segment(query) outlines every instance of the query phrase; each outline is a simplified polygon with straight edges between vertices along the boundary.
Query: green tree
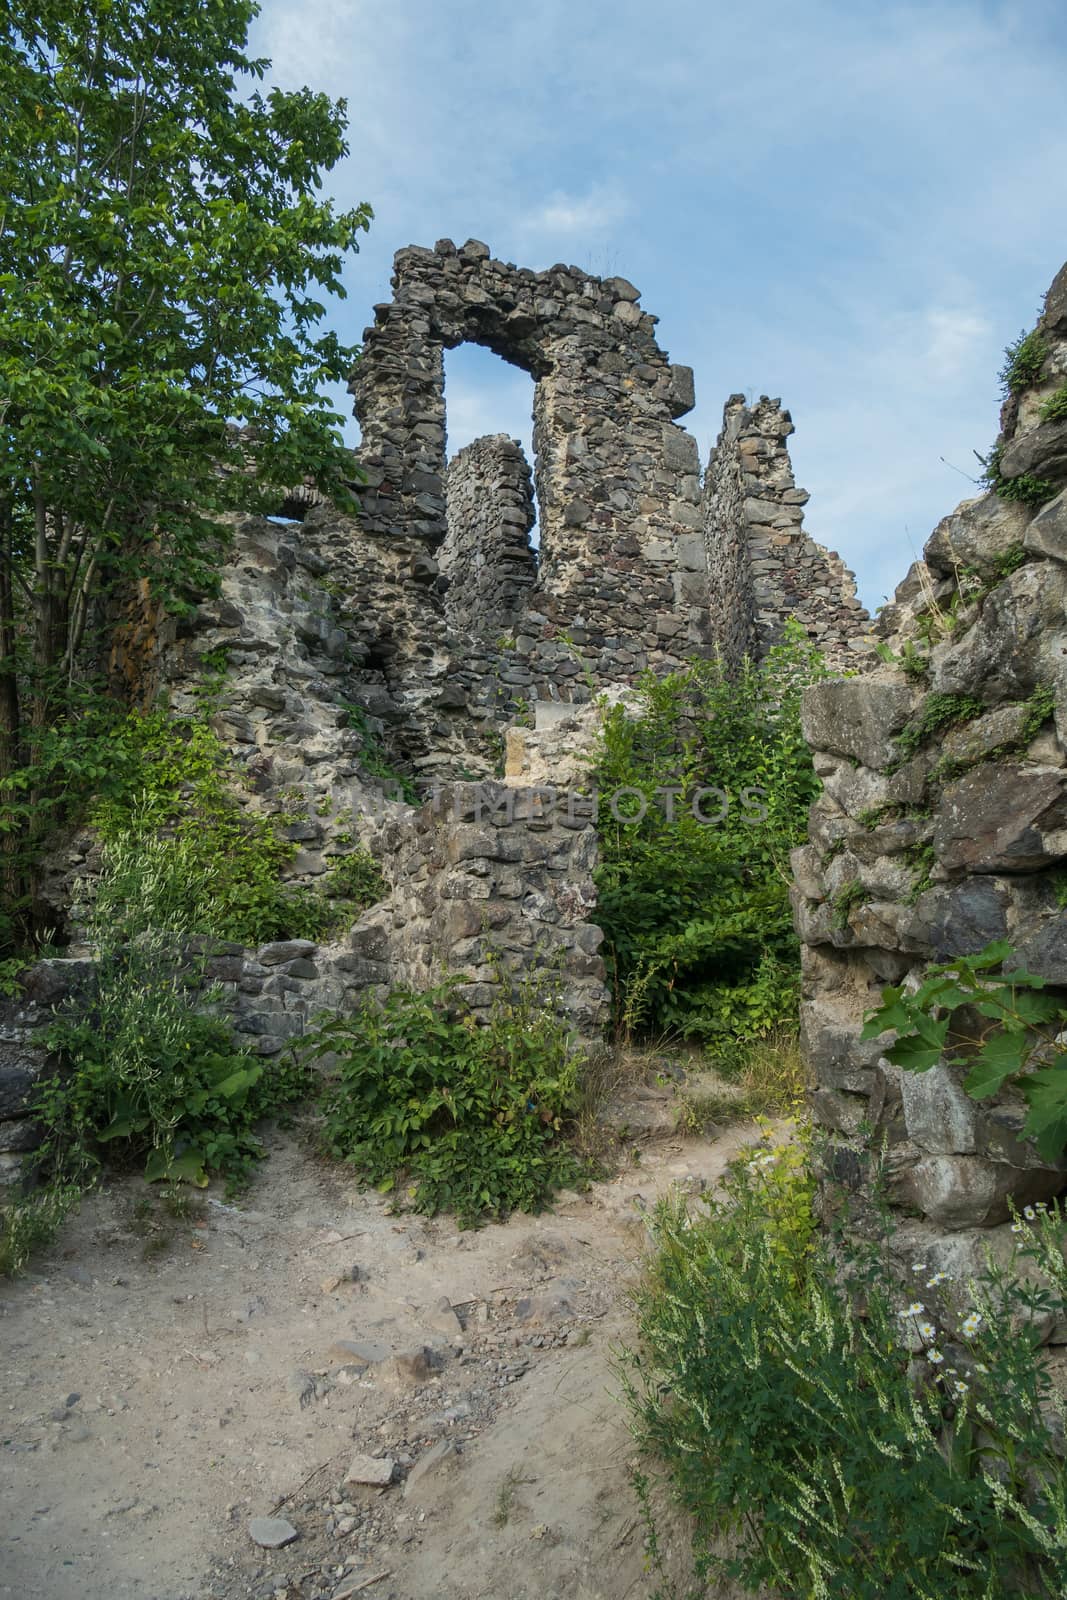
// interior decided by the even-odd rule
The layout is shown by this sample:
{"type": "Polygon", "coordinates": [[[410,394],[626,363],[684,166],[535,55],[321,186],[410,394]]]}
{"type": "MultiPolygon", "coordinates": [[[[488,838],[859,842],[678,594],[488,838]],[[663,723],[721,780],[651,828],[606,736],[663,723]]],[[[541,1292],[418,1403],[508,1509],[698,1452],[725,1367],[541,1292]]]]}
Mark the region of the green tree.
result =
{"type": "Polygon", "coordinates": [[[345,104],[307,90],[262,93],[255,85],[270,64],[244,54],[256,0],[9,0],[0,32],[0,102],[6,109],[0,156],[0,786],[8,894],[17,888],[28,834],[41,833],[74,783],[65,737],[85,720],[75,692],[137,585],[146,604],[179,607],[211,588],[227,509],[269,509],[272,489],[311,478],[343,496],[354,471],[323,386],[344,376],[356,352],[319,327],[326,309],[317,295],[343,295],[342,266],[372,214],[365,204],[343,212],[319,195],[323,178],[345,154],[345,104]]]}

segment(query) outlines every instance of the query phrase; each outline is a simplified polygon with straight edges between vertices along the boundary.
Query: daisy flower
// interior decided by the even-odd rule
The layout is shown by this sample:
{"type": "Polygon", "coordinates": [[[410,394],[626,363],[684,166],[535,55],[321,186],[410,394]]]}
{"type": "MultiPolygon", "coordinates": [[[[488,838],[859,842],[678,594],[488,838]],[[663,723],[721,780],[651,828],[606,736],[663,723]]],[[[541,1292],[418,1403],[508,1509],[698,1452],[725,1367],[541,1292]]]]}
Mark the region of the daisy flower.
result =
{"type": "Polygon", "coordinates": [[[965,1337],[972,1340],[978,1332],[982,1322],[982,1316],[976,1311],[972,1311],[963,1321],[961,1325],[962,1331],[965,1337]]]}
{"type": "Polygon", "coordinates": [[[941,1365],[944,1361],[944,1354],[939,1350],[931,1346],[926,1352],[927,1359],[934,1365],[941,1365]]]}
{"type": "Polygon", "coordinates": [[[925,1309],[923,1302],[915,1301],[897,1314],[902,1318],[906,1318],[921,1316],[925,1309]]]}

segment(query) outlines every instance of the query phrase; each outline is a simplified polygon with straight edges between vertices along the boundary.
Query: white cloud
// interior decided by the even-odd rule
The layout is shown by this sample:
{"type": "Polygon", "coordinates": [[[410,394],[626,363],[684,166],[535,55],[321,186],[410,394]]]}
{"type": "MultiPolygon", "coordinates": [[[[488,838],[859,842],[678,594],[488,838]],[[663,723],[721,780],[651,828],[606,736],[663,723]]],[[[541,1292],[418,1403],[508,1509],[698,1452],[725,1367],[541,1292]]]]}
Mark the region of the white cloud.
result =
{"type": "Polygon", "coordinates": [[[520,224],[522,231],[537,238],[544,236],[576,238],[585,244],[624,220],[630,209],[628,202],[617,190],[607,187],[594,187],[582,195],[569,194],[558,190],[542,205],[523,217],[520,224]]]}
{"type": "Polygon", "coordinates": [[[993,330],[989,319],[970,311],[932,307],[924,315],[927,366],[932,376],[940,381],[955,380],[973,367],[975,356],[984,350],[993,330]]]}

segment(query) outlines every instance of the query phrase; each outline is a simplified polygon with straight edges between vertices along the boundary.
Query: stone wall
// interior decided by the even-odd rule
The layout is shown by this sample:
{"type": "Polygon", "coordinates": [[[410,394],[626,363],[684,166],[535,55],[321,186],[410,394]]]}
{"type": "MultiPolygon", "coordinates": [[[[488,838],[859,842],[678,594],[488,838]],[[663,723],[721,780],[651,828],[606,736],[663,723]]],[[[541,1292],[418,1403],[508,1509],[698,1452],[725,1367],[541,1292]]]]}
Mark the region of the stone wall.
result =
{"type": "Polygon", "coordinates": [[[351,384],[363,436],[359,462],[368,475],[361,526],[364,538],[405,541],[431,562],[448,535],[443,351],[465,342],[481,343],[535,377],[534,435],[541,546],[538,577],[520,624],[521,656],[537,699],[582,699],[588,691],[559,635],[565,634],[587,652],[594,676],[603,681],[629,681],[647,665],[668,665],[709,646],[706,564],[699,541],[699,465],[695,440],[675,424],[693,405],[692,372],[671,363],[654,338],[655,318],[640,308],[638,291],[621,277],[603,280],[562,264],[539,274],[491,258],[487,246],[472,240],[459,249],[445,239],[432,250],[411,248],[397,252],[391,303],[378,306],[351,384]]]}
{"type": "Polygon", "coordinates": [[[738,663],[746,654],[758,659],[781,638],[784,624],[791,617],[801,624],[834,669],[854,669],[862,653],[868,649],[869,616],[856,597],[855,579],[838,555],[813,542],[802,527],[808,492],[796,487],[786,441],[794,429],[789,413],[765,395],[750,409],[741,395],[732,395],[726,405],[722,430],[709,458],[704,491],[704,538],[711,575],[710,600],[713,632],[728,662],[738,663]]]}
{"type": "Polygon", "coordinates": [[[908,1228],[940,1269],[966,1266],[987,1229],[1005,1225],[1010,1206],[1056,1195],[1067,1182],[1067,1163],[1047,1163],[1020,1133],[1026,1107],[1014,1093],[977,1103],[962,1090],[960,1071],[941,1065],[922,1075],[904,1073],[884,1060],[884,1041],[860,1042],[861,1021],[886,984],[915,983],[928,963],[975,952],[996,938],[1010,939],[1021,963],[1067,993],[1067,913],[1062,895],[1067,848],[1067,462],[1063,424],[1041,419],[1040,406],[1067,381],[1067,267],[1050,290],[1040,327],[1049,352],[1037,384],[1004,409],[1001,461],[1017,477],[1024,471],[1048,480],[1053,498],[1038,510],[993,492],[965,502],[940,523],[879,624],[898,663],[857,678],[817,685],[806,693],[804,724],[825,789],[810,818],[810,842],[794,854],[796,922],[804,945],[803,1037],[816,1079],[817,1116],[853,1148],[861,1172],[885,1139],[889,1197],[922,1216],[908,1228]]]}
{"type": "Polygon", "coordinates": [[[535,520],[532,473],[519,442],[501,434],[478,439],[452,457],[447,470],[447,534],[438,558],[446,587],[444,598],[445,620],[453,634],[491,641],[509,633],[524,608],[537,577],[537,559],[529,539],[535,520]]]}

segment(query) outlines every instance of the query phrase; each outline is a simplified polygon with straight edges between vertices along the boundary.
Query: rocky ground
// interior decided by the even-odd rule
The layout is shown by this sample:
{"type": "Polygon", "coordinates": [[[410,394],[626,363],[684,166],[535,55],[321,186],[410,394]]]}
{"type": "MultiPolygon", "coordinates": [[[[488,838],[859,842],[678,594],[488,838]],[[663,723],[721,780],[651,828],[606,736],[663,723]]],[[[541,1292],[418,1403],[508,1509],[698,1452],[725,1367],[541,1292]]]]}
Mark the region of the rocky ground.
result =
{"type": "MultiPolygon", "coordinates": [[[[0,1387],[0,1479],[5,1510],[0,1595],[44,1600],[346,1600],[365,1593],[373,1600],[639,1600],[656,1589],[645,1563],[644,1533],[628,1475],[633,1449],[612,1368],[612,1349],[628,1336],[627,1297],[647,1236],[641,1213],[674,1184],[694,1191],[714,1182],[752,1128],[694,1140],[675,1136],[668,1090],[651,1090],[628,1112],[623,1171],[584,1194],[565,1195],[552,1213],[464,1233],[450,1220],[392,1214],[386,1201],[313,1157],[301,1132],[278,1136],[256,1182],[238,1206],[212,1193],[175,1218],[134,1179],[94,1196],[24,1279],[0,1285],[5,1361],[0,1387]]],[[[668,1531],[667,1547],[681,1567],[685,1537],[668,1531]]]]}

